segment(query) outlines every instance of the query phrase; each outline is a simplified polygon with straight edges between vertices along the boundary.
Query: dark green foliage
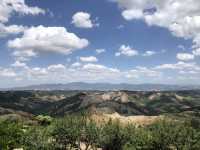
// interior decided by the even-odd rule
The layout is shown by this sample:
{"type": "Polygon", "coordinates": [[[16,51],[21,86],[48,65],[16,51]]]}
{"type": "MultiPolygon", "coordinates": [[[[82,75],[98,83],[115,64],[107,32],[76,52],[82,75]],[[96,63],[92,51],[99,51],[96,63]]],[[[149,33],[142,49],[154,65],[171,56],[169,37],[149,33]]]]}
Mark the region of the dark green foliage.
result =
{"type": "Polygon", "coordinates": [[[48,125],[52,122],[53,118],[49,116],[42,115],[38,115],[36,118],[36,119],[40,125],[48,125]]]}
{"type": "Polygon", "coordinates": [[[152,136],[149,130],[144,129],[143,127],[141,128],[142,127],[137,127],[136,129],[136,127],[132,125],[128,125],[126,128],[126,133],[129,137],[129,138],[123,148],[125,150],[143,150],[150,149],[151,147],[152,140],[152,136]]]}
{"type": "Polygon", "coordinates": [[[4,150],[10,150],[17,147],[20,147],[20,143],[23,136],[23,126],[21,124],[13,122],[5,121],[4,122],[0,122],[0,148],[2,148],[4,150]]]}
{"type": "Polygon", "coordinates": [[[98,127],[94,121],[89,120],[85,125],[85,127],[84,127],[82,136],[81,140],[84,144],[85,142],[86,148],[87,150],[89,147],[90,146],[94,149],[99,146],[99,141],[100,136],[99,136],[101,132],[99,131],[101,131],[100,127],[98,127]]]}
{"type": "Polygon", "coordinates": [[[200,132],[197,130],[196,130],[184,122],[174,121],[166,121],[162,120],[152,125],[147,129],[151,131],[152,138],[153,136],[152,145],[152,149],[168,150],[172,149],[183,150],[193,150],[200,149],[200,132]]]}
{"type": "Polygon", "coordinates": [[[200,119],[193,117],[195,118],[191,118],[189,123],[190,123],[191,126],[196,129],[200,129],[200,119]]]}
{"type": "Polygon", "coordinates": [[[24,125],[20,123],[14,122],[0,122],[0,144],[2,148],[6,150],[10,150],[14,148],[22,148],[25,150],[53,150],[80,149],[81,145],[85,145],[85,150],[101,148],[104,150],[200,150],[200,135],[199,120],[193,120],[195,119],[187,120],[174,120],[166,119],[160,120],[150,125],[146,126],[135,126],[131,124],[126,125],[122,124],[117,121],[113,121],[111,120],[106,123],[98,124],[90,119],[84,115],[70,115],[63,118],[58,119],[54,119],[50,125],[43,126],[39,125],[30,126],[24,125]]]}
{"type": "Polygon", "coordinates": [[[109,122],[104,125],[103,125],[101,134],[100,137],[101,135],[100,141],[101,147],[106,150],[122,150],[123,146],[124,146],[128,139],[128,135],[126,131],[125,133],[125,128],[122,127],[119,122],[114,121],[114,123],[111,119],[109,122]]]}
{"type": "Polygon", "coordinates": [[[32,127],[27,128],[24,134],[23,138],[21,142],[23,146],[24,149],[31,150],[37,150],[35,149],[40,150],[38,149],[45,150],[53,150],[52,144],[51,146],[52,139],[49,134],[49,130],[48,132],[47,128],[40,127],[36,126],[32,127]]]}
{"type": "Polygon", "coordinates": [[[54,146],[58,149],[67,149],[65,148],[71,149],[76,148],[80,148],[81,143],[84,143],[87,150],[89,147],[93,148],[97,147],[99,139],[100,131],[101,130],[97,127],[96,123],[90,120],[85,115],[81,116],[77,116],[71,115],[73,116],[67,116],[62,119],[60,119],[56,120],[52,127],[51,135],[54,140],[54,146]]]}
{"type": "Polygon", "coordinates": [[[80,146],[81,132],[86,123],[86,121],[85,117],[84,117],[67,116],[62,119],[60,119],[56,120],[51,134],[52,136],[55,140],[55,146],[60,149],[64,149],[69,148],[69,149],[73,148],[77,148],[80,146]]]}

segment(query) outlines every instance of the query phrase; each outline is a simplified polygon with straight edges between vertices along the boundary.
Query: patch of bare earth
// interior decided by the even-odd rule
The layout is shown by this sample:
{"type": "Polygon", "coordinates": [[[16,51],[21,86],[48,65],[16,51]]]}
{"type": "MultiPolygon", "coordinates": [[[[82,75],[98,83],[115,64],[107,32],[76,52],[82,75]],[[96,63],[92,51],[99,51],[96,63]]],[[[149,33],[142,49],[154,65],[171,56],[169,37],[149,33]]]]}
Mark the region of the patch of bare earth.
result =
{"type": "Polygon", "coordinates": [[[143,125],[147,125],[151,124],[160,119],[162,119],[162,116],[145,116],[141,115],[133,116],[123,116],[117,113],[112,113],[114,114],[93,114],[91,117],[92,119],[98,123],[104,123],[109,121],[110,120],[114,121],[118,121],[123,124],[128,124],[143,125]]]}

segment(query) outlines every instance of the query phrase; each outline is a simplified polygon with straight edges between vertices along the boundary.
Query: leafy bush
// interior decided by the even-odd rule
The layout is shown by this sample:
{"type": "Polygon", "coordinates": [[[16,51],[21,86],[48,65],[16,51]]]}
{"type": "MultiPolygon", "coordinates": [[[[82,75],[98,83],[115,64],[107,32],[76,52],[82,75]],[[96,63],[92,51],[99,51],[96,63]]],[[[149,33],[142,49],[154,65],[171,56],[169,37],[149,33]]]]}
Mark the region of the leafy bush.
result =
{"type": "Polygon", "coordinates": [[[90,120],[87,122],[86,123],[84,127],[83,126],[83,131],[82,135],[81,142],[85,143],[86,147],[86,150],[90,147],[93,149],[94,149],[99,146],[99,140],[100,130],[101,132],[100,127],[98,127],[94,121],[90,120]]]}
{"type": "Polygon", "coordinates": [[[193,150],[200,149],[200,132],[199,132],[187,124],[183,122],[170,121],[166,121],[162,120],[150,126],[149,129],[151,132],[153,139],[152,144],[152,148],[155,149],[165,150],[170,149],[190,150],[193,150]]]}
{"type": "Polygon", "coordinates": [[[151,147],[152,140],[152,136],[149,130],[147,130],[142,127],[136,127],[132,125],[128,125],[126,128],[126,134],[130,136],[129,137],[126,144],[124,145],[123,149],[126,150],[137,150],[150,149],[151,147]]]}
{"type": "Polygon", "coordinates": [[[117,121],[113,121],[111,120],[106,123],[98,124],[90,119],[84,115],[83,116],[75,115],[70,115],[63,118],[58,119],[54,119],[50,125],[43,126],[39,125],[33,126],[24,126],[23,124],[15,122],[0,122],[0,145],[3,150],[9,150],[15,148],[22,148],[30,150],[42,149],[43,150],[53,150],[76,149],[80,149],[81,145],[85,145],[85,150],[101,148],[105,150],[174,150],[200,150],[200,131],[199,124],[198,120],[193,120],[185,122],[179,120],[173,121],[165,120],[161,120],[147,126],[142,126],[138,127],[131,124],[126,125],[122,124],[117,121]]]}
{"type": "Polygon", "coordinates": [[[56,120],[51,134],[55,140],[55,147],[62,148],[60,149],[65,148],[65,149],[67,148],[69,149],[76,148],[80,147],[81,132],[86,123],[86,121],[84,117],[67,116],[62,119],[60,119],[56,120]]]}
{"type": "Polygon", "coordinates": [[[125,128],[122,127],[118,121],[114,121],[110,120],[110,121],[102,126],[102,128],[100,140],[100,144],[102,148],[108,150],[106,149],[111,150],[109,149],[115,150],[119,150],[123,149],[124,144],[125,145],[129,138],[129,136],[127,132],[125,132],[125,128]]]}
{"type": "Polygon", "coordinates": [[[24,133],[23,132],[22,128],[24,127],[21,124],[17,123],[10,122],[8,121],[3,121],[5,122],[0,122],[0,148],[2,148],[4,150],[8,150],[22,146],[21,145],[20,143],[24,133]]]}
{"type": "Polygon", "coordinates": [[[39,115],[36,117],[36,120],[40,123],[38,124],[44,125],[48,125],[52,122],[53,118],[49,116],[39,115]]]}
{"type": "Polygon", "coordinates": [[[54,149],[51,144],[52,140],[51,136],[49,134],[49,130],[45,128],[36,126],[32,127],[29,127],[26,131],[21,142],[23,146],[24,149],[31,150],[37,150],[35,149],[39,150],[40,149],[45,150],[49,150],[54,149]]]}
{"type": "Polygon", "coordinates": [[[189,123],[190,123],[191,126],[196,129],[200,131],[200,120],[196,118],[191,118],[189,123]]]}

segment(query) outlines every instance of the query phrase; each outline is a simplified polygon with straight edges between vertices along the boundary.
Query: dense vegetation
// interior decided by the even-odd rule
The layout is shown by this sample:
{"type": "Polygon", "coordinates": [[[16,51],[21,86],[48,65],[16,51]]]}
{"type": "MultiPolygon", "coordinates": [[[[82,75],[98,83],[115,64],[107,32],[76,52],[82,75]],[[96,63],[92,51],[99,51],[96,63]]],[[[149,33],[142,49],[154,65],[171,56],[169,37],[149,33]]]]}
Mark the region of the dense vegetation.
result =
{"type": "Polygon", "coordinates": [[[101,148],[105,150],[200,150],[200,123],[198,119],[182,120],[160,120],[150,125],[146,126],[136,126],[132,124],[120,124],[117,120],[113,121],[111,120],[107,122],[103,123],[97,123],[93,121],[84,115],[69,115],[62,118],[53,119],[50,117],[44,116],[40,116],[36,117],[38,124],[33,125],[28,125],[27,123],[19,121],[14,122],[12,121],[4,121],[6,120],[0,122],[0,145],[3,150],[10,150],[14,148],[22,148],[25,150],[54,150],[77,149],[94,149],[101,148]]]}
{"type": "Polygon", "coordinates": [[[200,90],[195,91],[183,91],[161,92],[157,91],[147,92],[119,91],[110,92],[90,91],[83,92],[77,91],[16,91],[0,92],[0,150],[12,150],[15,148],[23,148],[23,150],[59,150],[74,149],[94,150],[98,149],[109,150],[200,150],[200,90]],[[121,121],[113,120],[102,122],[94,121],[87,115],[78,115],[83,111],[91,114],[112,114],[116,113],[122,116],[154,116],[161,119],[151,124],[141,126],[132,124],[122,123],[121,121]]]}

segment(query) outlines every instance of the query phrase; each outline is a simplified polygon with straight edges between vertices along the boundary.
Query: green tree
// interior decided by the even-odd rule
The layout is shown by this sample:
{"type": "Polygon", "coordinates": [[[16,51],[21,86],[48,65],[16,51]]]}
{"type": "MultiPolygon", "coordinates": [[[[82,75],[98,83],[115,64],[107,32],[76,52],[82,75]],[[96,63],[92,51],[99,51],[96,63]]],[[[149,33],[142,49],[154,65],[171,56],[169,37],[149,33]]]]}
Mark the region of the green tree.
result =
{"type": "Polygon", "coordinates": [[[144,150],[151,149],[151,145],[152,139],[151,133],[143,127],[135,127],[135,126],[131,124],[127,126],[126,127],[126,135],[129,137],[126,144],[124,145],[123,149],[126,150],[144,150]]]}
{"type": "Polygon", "coordinates": [[[44,128],[39,126],[35,126],[33,127],[29,127],[26,131],[24,135],[21,143],[22,143],[24,149],[33,150],[37,150],[35,149],[39,150],[40,149],[45,150],[49,150],[54,149],[53,145],[51,144],[53,139],[52,138],[49,134],[49,132],[48,128],[44,128]]]}
{"type": "Polygon", "coordinates": [[[114,121],[110,120],[109,122],[104,125],[103,125],[100,137],[100,144],[103,149],[108,150],[122,150],[124,146],[128,140],[128,136],[125,131],[124,133],[124,128],[122,127],[118,121],[114,121]]]}
{"type": "Polygon", "coordinates": [[[51,134],[55,140],[55,146],[59,148],[60,149],[64,149],[68,148],[69,149],[78,148],[80,147],[80,143],[82,131],[85,124],[86,124],[86,119],[83,117],[71,116],[67,116],[62,119],[60,119],[56,120],[51,134]]]}
{"type": "Polygon", "coordinates": [[[152,145],[153,149],[168,150],[172,149],[183,150],[193,150],[200,149],[200,145],[199,144],[200,140],[199,132],[187,124],[183,122],[177,121],[160,121],[151,125],[150,128],[149,128],[153,137],[152,145]]]}
{"type": "Polygon", "coordinates": [[[53,120],[53,118],[49,116],[42,115],[38,115],[37,117],[36,115],[36,120],[38,121],[40,125],[50,125],[53,120]]]}
{"type": "Polygon", "coordinates": [[[93,148],[91,149],[96,149],[99,145],[98,146],[100,132],[100,128],[98,127],[94,121],[90,120],[88,120],[84,127],[82,135],[81,142],[84,142],[86,146],[86,150],[88,150],[89,147],[93,148]]]}
{"type": "Polygon", "coordinates": [[[11,149],[20,147],[21,145],[20,143],[22,138],[24,134],[23,130],[21,129],[23,128],[22,124],[10,122],[11,121],[3,121],[5,122],[0,122],[0,148],[2,148],[4,150],[11,150],[11,149]]]}

